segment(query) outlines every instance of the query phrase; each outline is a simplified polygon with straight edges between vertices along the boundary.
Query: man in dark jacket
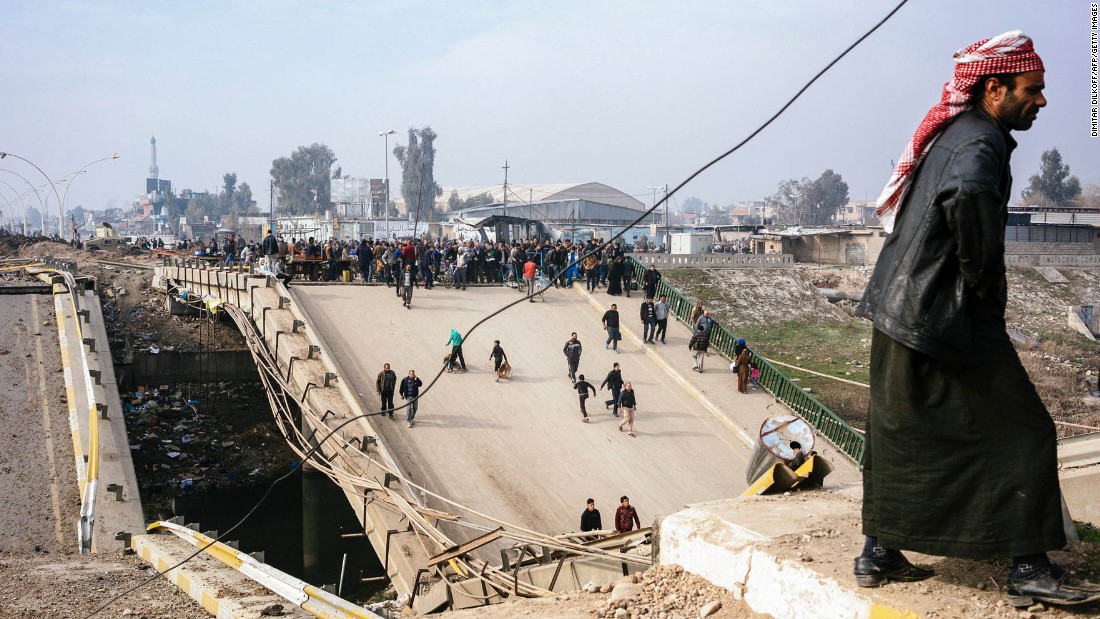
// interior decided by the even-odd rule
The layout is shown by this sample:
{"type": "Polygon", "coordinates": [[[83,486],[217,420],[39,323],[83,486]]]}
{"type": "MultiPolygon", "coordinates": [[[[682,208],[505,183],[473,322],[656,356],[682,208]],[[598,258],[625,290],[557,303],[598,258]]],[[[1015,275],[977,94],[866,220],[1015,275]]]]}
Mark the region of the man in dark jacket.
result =
{"type": "Polygon", "coordinates": [[[619,432],[623,430],[626,425],[629,436],[634,437],[634,419],[637,405],[636,398],[636,394],[632,387],[631,382],[625,383],[623,391],[620,393],[618,405],[623,414],[623,419],[618,425],[619,432]]]}
{"type": "Polygon", "coordinates": [[[279,253],[278,242],[271,229],[268,229],[267,233],[262,242],[262,249],[265,259],[265,265],[267,269],[274,271],[276,257],[279,253]]]}
{"type": "Polygon", "coordinates": [[[582,346],[578,339],[576,332],[573,332],[570,338],[563,347],[563,354],[567,357],[568,371],[568,376],[574,384],[577,382],[576,375],[582,351],[582,346]]]}
{"type": "Polygon", "coordinates": [[[652,298],[646,298],[640,307],[640,320],[643,325],[643,341],[647,343],[652,343],[656,335],[657,324],[656,309],[652,298]]]}
{"type": "Polygon", "coordinates": [[[410,429],[414,424],[414,420],[418,407],[419,389],[423,385],[422,380],[418,378],[413,370],[410,370],[407,377],[403,378],[400,384],[399,392],[403,400],[408,400],[406,420],[410,429]]]}
{"type": "Polygon", "coordinates": [[[1044,105],[1044,68],[1029,39],[1016,30],[957,51],[955,77],[945,85],[943,99],[926,116],[902,156],[897,170],[879,200],[880,219],[889,233],[858,312],[873,320],[870,403],[864,469],[863,529],[866,547],[853,568],[859,586],[875,586],[891,581],[915,581],[930,577],[933,571],[910,564],[900,550],[981,560],[1012,556],[1014,567],[1008,581],[1009,604],[1020,606],[1033,603],[1076,604],[1100,598],[1100,588],[1078,580],[1048,559],[1046,552],[1065,544],[1057,471],[1055,426],[1021,363],[1005,328],[1007,294],[1004,237],[1011,186],[1009,158],[1016,143],[1009,132],[1028,130],[1044,105]]]}
{"type": "Polygon", "coordinates": [[[587,423],[589,422],[585,404],[588,397],[596,395],[596,390],[590,383],[586,381],[583,374],[580,374],[577,381],[573,384],[573,388],[577,390],[579,398],[579,405],[582,418],[582,422],[587,423]]]}
{"type": "Polygon", "coordinates": [[[394,407],[393,396],[397,381],[395,372],[390,369],[390,364],[386,363],[383,369],[378,375],[376,381],[376,390],[381,399],[381,409],[383,414],[387,413],[392,420],[394,407]]]}
{"type": "Polygon", "coordinates": [[[360,241],[356,255],[358,260],[361,276],[364,283],[369,283],[372,278],[375,261],[372,246],[364,239],[360,241]]]}
{"type": "Polygon", "coordinates": [[[606,350],[610,345],[618,355],[617,342],[621,339],[620,328],[619,315],[616,304],[612,304],[602,317],[602,324],[604,329],[608,334],[608,338],[604,345],[606,350]]]}
{"type": "Polygon", "coordinates": [[[608,373],[600,387],[601,391],[606,385],[611,391],[612,399],[605,401],[605,408],[613,406],[613,416],[618,417],[619,403],[619,399],[624,382],[622,376],[619,363],[614,363],[612,369],[608,373]]]}
{"type": "Polygon", "coordinates": [[[645,289],[645,294],[646,298],[656,298],[656,293],[658,285],[662,278],[662,276],[654,264],[650,264],[643,277],[643,281],[645,289]]]}
{"type": "Polygon", "coordinates": [[[709,334],[705,331],[704,326],[699,325],[690,340],[688,346],[693,355],[693,370],[697,372],[703,372],[704,359],[707,353],[709,346],[709,334]]]}
{"type": "Polygon", "coordinates": [[[580,528],[581,532],[598,531],[602,529],[602,522],[599,510],[595,508],[594,499],[588,498],[585,510],[582,513],[580,521],[580,528]]]}

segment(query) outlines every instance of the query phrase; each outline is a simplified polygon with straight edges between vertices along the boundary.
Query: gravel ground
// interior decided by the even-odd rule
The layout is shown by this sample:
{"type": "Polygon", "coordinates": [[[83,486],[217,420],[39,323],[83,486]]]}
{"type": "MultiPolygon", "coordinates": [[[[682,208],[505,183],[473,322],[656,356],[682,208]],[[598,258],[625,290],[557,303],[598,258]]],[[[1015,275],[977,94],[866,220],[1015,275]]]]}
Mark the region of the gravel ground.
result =
{"type": "MultiPolygon", "coordinates": [[[[0,551],[0,617],[7,619],[82,619],[112,597],[148,579],[156,572],[134,555],[111,554],[71,555],[52,553],[14,554],[0,551]]],[[[149,584],[128,594],[94,617],[105,619],[127,618],[138,619],[209,619],[210,615],[169,581],[158,578],[149,584]]]]}
{"type": "Polygon", "coordinates": [[[702,578],[686,572],[678,566],[658,566],[638,575],[626,577],[617,583],[598,588],[590,586],[587,591],[543,599],[522,600],[473,609],[444,613],[440,616],[444,619],[508,619],[525,616],[546,619],[620,619],[644,617],[655,619],[692,619],[706,617],[713,619],[752,619],[770,616],[753,612],[745,603],[735,598],[731,592],[717,587],[702,578]]]}
{"type": "Polygon", "coordinates": [[[0,312],[6,319],[0,322],[0,397],[5,404],[0,411],[0,506],[0,552],[25,552],[74,550],[77,542],[74,524],[78,519],[80,502],[67,406],[65,396],[53,301],[50,295],[2,295],[0,299],[0,312]]]}
{"type": "MultiPolygon", "coordinates": [[[[136,557],[110,554],[78,555],[75,522],[79,519],[80,501],[53,301],[50,295],[0,295],[0,370],[0,465],[0,619],[81,618],[114,595],[148,578],[152,571],[136,557]]],[[[210,616],[168,581],[160,579],[106,609],[99,617],[114,617],[194,619],[210,616]]],[[[5,275],[0,284],[40,283],[35,279],[5,275]]]]}

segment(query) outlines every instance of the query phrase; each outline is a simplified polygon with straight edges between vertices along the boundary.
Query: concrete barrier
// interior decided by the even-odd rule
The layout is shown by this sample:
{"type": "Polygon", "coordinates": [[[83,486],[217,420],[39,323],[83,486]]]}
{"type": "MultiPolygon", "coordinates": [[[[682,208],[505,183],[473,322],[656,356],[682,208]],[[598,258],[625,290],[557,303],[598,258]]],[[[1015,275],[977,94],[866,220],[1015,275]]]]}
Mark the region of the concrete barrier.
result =
{"type": "Polygon", "coordinates": [[[794,255],[786,254],[704,254],[680,255],[636,253],[629,255],[640,263],[646,266],[654,264],[659,268],[790,268],[794,265],[794,255]]]}
{"type": "Polygon", "coordinates": [[[858,509],[851,497],[832,492],[814,493],[813,510],[807,510],[805,502],[786,503],[754,499],[719,501],[690,507],[665,518],[660,525],[660,564],[676,565],[732,592],[735,598],[744,600],[754,611],[782,619],[799,619],[808,615],[820,619],[918,619],[922,616],[879,599],[872,599],[867,592],[859,590],[852,581],[841,581],[817,571],[814,564],[801,561],[796,557],[780,555],[781,550],[769,545],[772,541],[783,536],[806,533],[835,524],[840,517],[858,509]]]}

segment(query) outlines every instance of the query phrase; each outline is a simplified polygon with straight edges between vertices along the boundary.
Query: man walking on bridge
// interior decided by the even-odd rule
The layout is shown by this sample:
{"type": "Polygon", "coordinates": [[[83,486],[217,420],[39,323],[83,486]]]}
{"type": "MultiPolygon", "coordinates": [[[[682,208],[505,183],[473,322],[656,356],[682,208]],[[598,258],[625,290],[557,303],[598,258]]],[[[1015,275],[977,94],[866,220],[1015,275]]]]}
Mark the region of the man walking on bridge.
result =
{"type": "Polygon", "coordinates": [[[662,278],[661,274],[657,269],[655,264],[650,264],[643,277],[643,281],[645,290],[645,298],[656,298],[656,293],[658,285],[662,278]]]}
{"type": "Polygon", "coordinates": [[[394,407],[393,396],[397,381],[395,372],[390,369],[390,364],[386,363],[383,369],[378,375],[376,381],[376,389],[381,399],[381,410],[383,414],[387,413],[392,420],[394,407]]]}
{"type": "Polygon", "coordinates": [[[573,332],[570,339],[565,344],[563,348],[563,354],[567,357],[568,371],[568,376],[574,384],[577,380],[576,376],[582,351],[582,346],[578,339],[577,333],[573,332]]]}
{"type": "Polygon", "coordinates": [[[659,339],[662,344],[666,344],[666,333],[670,311],[667,299],[667,295],[661,295],[660,300],[654,305],[657,323],[657,330],[654,339],[659,339]]]}
{"type": "Polygon", "coordinates": [[[652,343],[656,335],[657,326],[656,309],[652,298],[647,297],[640,306],[640,320],[643,325],[643,341],[646,343],[652,343]]]}
{"type": "Polygon", "coordinates": [[[501,346],[499,340],[494,340],[494,346],[488,358],[494,362],[494,371],[496,374],[495,382],[499,382],[502,375],[501,369],[503,364],[507,362],[507,357],[505,352],[501,346]]]}
{"type": "Polygon", "coordinates": [[[262,245],[265,261],[265,267],[270,271],[274,271],[275,267],[276,258],[279,252],[278,241],[274,235],[273,230],[268,229],[267,234],[262,241],[262,245]]]}
{"type": "Polygon", "coordinates": [[[705,330],[703,326],[699,325],[696,330],[691,339],[688,346],[693,355],[693,371],[703,373],[704,360],[707,354],[709,343],[709,335],[705,330]]]}
{"type": "Polygon", "coordinates": [[[582,513],[580,521],[580,528],[582,532],[597,531],[602,530],[602,522],[600,512],[596,509],[594,499],[588,498],[585,510],[582,513]]]}
{"type": "Polygon", "coordinates": [[[624,424],[626,426],[629,436],[634,437],[634,420],[636,409],[636,395],[631,383],[627,382],[624,386],[624,390],[620,393],[619,400],[619,408],[623,414],[623,419],[618,425],[619,431],[623,431],[624,424]]]}
{"type": "Polygon", "coordinates": [[[621,339],[620,328],[619,315],[616,304],[612,304],[602,317],[603,330],[607,331],[608,338],[604,345],[606,350],[610,345],[618,355],[617,343],[621,339]]]}
{"type": "Polygon", "coordinates": [[[577,380],[572,387],[578,391],[580,412],[582,416],[582,422],[587,423],[589,422],[585,404],[590,392],[592,396],[596,396],[596,391],[592,384],[587,382],[583,374],[580,374],[577,380]]]}
{"type": "Polygon", "coordinates": [[[408,400],[406,420],[409,428],[413,427],[415,417],[418,407],[419,388],[424,384],[416,375],[415,371],[410,370],[408,376],[402,379],[399,390],[402,400],[408,400]]]}
{"type": "Polygon", "coordinates": [[[1022,365],[1006,329],[1005,223],[1011,191],[1010,156],[1017,143],[1009,132],[1029,130],[1045,102],[1044,66],[1027,36],[1014,30],[956,51],[954,78],[944,86],[942,100],[928,112],[903,152],[897,168],[878,201],[878,214],[888,235],[857,314],[872,319],[871,389],[864,471],[863,529],[866,547],[853,566],[858,586],[877,586],[891,581],[912,582],[931,577],[934,571],[911,564],[899,551],[984,560],[1014,557],[1007,589],[1011,606],[1027,606],[1036,601],[1054,604],[1080,604],[1100,598],[1100,587],[1077,579],[1047,557],[1047,551],[1065,546],[1054,423],[1022,365]]]}
{"type": "Polygon", "coordinates": [[[612,369],[608,373],[600,387],[601,391],[606,386],[611,390],[612,398],[605,402],[605,408],[614,406],[612,413],[614,417],[618,417],[619,399],[624,382],[622,378],[621,371],[619,363],[614,363],[612,369]]]}
{"type": "Polygon", "coordinates": [[[620,500],[620,507],[616,509],[615,518],[615,533],[626,533],[633,530],[634,526],[641,527],[640,520],[634,507],[630,505],[629,497],[623,495],[620,500]]]}

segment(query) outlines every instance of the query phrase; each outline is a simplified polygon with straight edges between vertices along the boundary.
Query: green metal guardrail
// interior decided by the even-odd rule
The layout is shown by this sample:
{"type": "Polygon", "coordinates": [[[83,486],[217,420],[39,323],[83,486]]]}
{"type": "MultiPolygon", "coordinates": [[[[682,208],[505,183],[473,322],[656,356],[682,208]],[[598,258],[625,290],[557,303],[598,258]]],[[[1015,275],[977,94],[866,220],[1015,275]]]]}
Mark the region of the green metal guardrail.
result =
{"type": "MultiPolygon", "coordinates": [[[[778,369],[749,348],[753,361],[760,371],[759,384],[768,392],[813,426],[817,432],[827,438],[839,450],[853,460],[858,466],[862,467],[865,449],[865,437],[857,431],[778,369]]],[[[671,314],[684,323],[688,323],[695,303],[688,299],[663,278],[657,287],[657,296],[667,295],[671,314]]],[[[719,323],[711,330],[710,347],[732,360],[737,337],[719,323]]],[[[640,289],[644,288],[642,278],[647,267],[628,255],[628,262],[640,289]]]]}

